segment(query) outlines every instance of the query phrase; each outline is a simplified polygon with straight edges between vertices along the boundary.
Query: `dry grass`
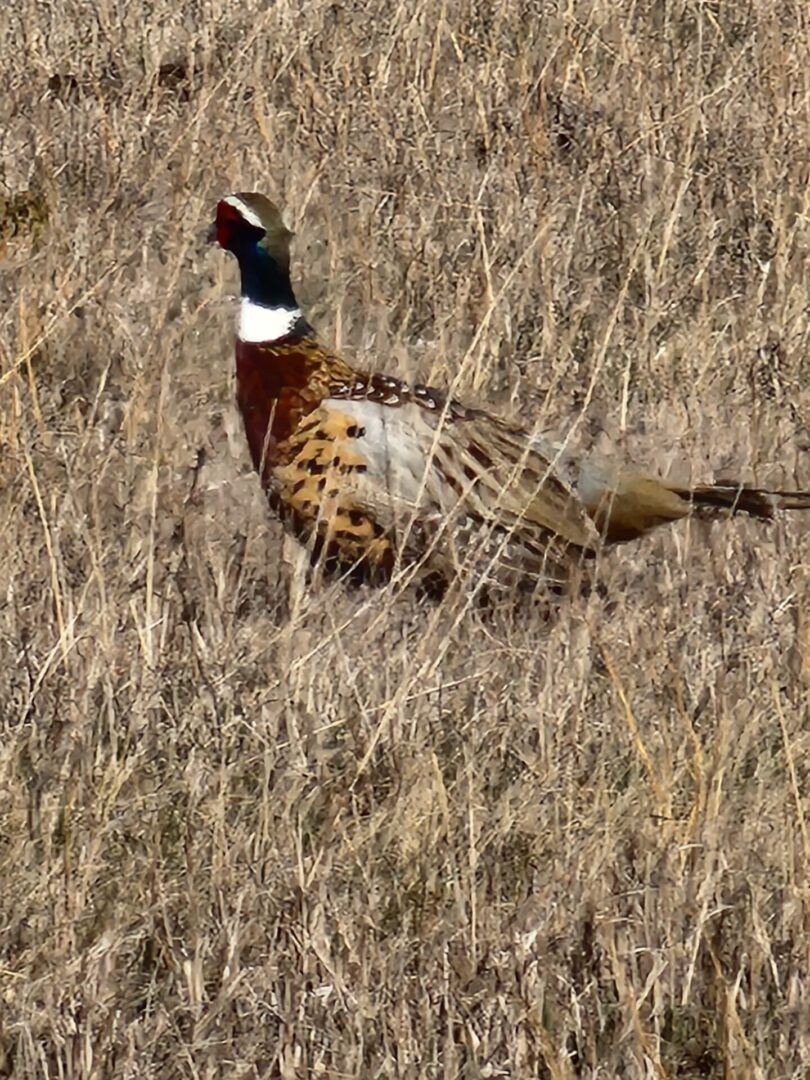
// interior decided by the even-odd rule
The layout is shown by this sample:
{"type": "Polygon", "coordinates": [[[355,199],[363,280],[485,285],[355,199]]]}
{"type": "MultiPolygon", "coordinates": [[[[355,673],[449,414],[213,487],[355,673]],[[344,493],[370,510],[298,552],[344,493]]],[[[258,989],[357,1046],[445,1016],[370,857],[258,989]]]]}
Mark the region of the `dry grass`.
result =
{"type": "Polygon", "coordinates": [[[44,4],[7,4],[0,50],[3,184],[18,217],[4,232],[0,361],[0,1074],[18,1077],[807,1077],[810,1073],[808,830],[810,635],[807,521],[693,523],[611,556],[600,569],[606,597],[571,601],[552,624],[526,609],[491,613],[421,605],[413,596],[291,585],[280,538],[249,469],[229,380],[235,266],[201,240],[218,194],[257,186],[283,202],[299,234],[294,255],[301,294],[326,338],[366,365],[428,378],[509,414],[559,419],[583,409],[580,438],[665,471],[809,487],[810,26],[805,3],[581,2],[247,2],[44,4]]]}

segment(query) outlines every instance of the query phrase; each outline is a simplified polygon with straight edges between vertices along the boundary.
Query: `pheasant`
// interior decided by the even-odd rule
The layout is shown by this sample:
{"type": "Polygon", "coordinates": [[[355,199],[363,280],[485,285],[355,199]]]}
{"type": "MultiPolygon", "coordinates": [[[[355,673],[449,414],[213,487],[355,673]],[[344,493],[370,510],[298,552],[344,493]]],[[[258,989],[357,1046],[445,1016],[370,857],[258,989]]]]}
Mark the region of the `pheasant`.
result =
{"type": "Polygon", "coordinates": [[[219,200],[210,238],[237,257],[241,274],[241,307],[236,345],[237,398],[252,459],[272,506],[290,530],[308,547],[312,564],[373,582],[386,582],[398,566],[446,588],[462,571],[475,573],[483,584],[564,587],[583,558],[591,558],[605,545],[637,539],[658,526],[684,518],[697,508],[743,512],[770,520],[777,510],[810,510],[810,491],[770,491],[727,482],[688,487],[581,454],[548,433],[534,434],[458,402],[430,385],[410,384],[389,375],[359,371],[320,344],[296,301],[289,270],[291,232],[285,228],[278,208],[260,193],[237,193],[219,200]]]}

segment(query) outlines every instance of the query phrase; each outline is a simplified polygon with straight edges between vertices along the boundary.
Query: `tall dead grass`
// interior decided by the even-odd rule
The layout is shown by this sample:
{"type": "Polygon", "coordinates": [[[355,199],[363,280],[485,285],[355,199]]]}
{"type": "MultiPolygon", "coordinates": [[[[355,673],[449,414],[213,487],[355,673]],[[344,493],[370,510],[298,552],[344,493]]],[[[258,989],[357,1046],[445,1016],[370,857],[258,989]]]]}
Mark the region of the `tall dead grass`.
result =
{"type": "Polygon", "coordinates": [[[283,543],[250,471],[230,386],[234,267],[201,242],[215,199],[226,190],[260,188],[288,207],[300,293],[325,337],[363,365],[430,380],[514,416],[579,420],[579,440],[663,471],[810,487],[808,363],[810,68],[805,4],[651,3],[308,2],[40,4],[15,0],[0,32],[1,177],[17,216],[4,231],[0,346],[0,1073],[7,1076],[804,1077],[810,1074],[808,975],[808,788],[810,641],[807,522],[694,522],[609,557],[599,570],[604,595],[570,601],[552,622],[527,609],[490,613],[421,604],[412,596],[307,586],[285,564],[283,543]]]}

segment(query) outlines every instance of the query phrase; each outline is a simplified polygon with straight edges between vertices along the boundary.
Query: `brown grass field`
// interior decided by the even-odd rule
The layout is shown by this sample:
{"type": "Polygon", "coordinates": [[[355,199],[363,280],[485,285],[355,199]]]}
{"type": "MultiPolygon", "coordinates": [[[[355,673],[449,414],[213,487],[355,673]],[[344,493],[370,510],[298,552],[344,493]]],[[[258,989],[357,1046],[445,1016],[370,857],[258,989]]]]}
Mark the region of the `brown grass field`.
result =
{"type": "Polygon", "coordinates": [[[149,3],[7,0],[0,29],[0,874],[0,1077],[807,1078],[810,1074],[810,519],[691,521],[604,557],[596,593],[567,600],[553,616],[531,605],[432,604],[408,591],[306,583],[252,475],[233,398],[234,261],[202,241],[217,198],[230,190],[262,189],[287,209],[299,294],[325,339],[361,365],[426,380],[530,425],[578,417],[579,442],[686,479],[738,478],[774,487],[810,487],[810,18],[805,2],[451,0],[149,3]]]}

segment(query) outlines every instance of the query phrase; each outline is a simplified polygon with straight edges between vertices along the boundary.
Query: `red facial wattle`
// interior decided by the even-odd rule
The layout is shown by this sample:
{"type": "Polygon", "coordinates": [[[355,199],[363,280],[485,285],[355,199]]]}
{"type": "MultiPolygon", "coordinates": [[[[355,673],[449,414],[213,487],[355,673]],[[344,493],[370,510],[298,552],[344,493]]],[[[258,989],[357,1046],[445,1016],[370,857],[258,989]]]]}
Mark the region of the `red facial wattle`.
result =
{"type": "Polygon", "coordinates": [[[218,244],[224,249],[233,251],[240,241],[258,239],[263,235],[263,231],[247,221],[238,209],[225,200],[221,200],[217,205],[216,219],[214,228],[215,238],[218,244]]]}
{"type": "Polygon", "coordinates": [[[215,230],[217,243],[223,248],[231,249],[234,234],[244,227],[244,220],[241,214],[235,208],[225,201],[220,201],[217,206],[215,230]]]}

